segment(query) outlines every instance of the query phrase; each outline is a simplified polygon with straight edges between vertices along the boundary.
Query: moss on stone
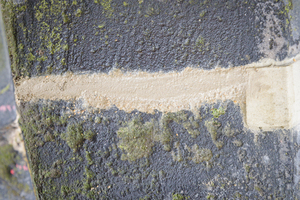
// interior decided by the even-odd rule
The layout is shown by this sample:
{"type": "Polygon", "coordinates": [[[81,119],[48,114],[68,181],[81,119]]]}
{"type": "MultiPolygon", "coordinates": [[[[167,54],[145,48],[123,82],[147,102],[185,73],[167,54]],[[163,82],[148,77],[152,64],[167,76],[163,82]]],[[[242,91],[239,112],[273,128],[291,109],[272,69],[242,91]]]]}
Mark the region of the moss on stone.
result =
{"type": "Polygon", "coordinates": [[[76,17],[80,17],[82,13],[81,9],[77,9],[75,15],[76,17]]]}
{"type": "Polygon", "coordinates": [[[235,130],[230,127],[232,126],[228,123],[223,129],[222,132],[224,134],[228,137],[233,137],[235,134],[235,130]]]}
{"type": "Polygon", "coordinates": [[[211,200],[212,198],[212,200],[216,198],[215,197],[213,194],[209,194],[206,196],[206,200],[207,199],[211,200]]]}
{"type": "Polygon", "coordinates": [[[91,157],[90,152],[86,151],[85,154],[86,152],[86,158],[88,162],[88,165],[92,165],[94,163],[91,157]]]}
{"type": "Polygon", "coordinates": [[[220,116],[225,114],[226,110],[225,108],[221,107],[220,106],[217,110],[217,108],[213,108],[212,110],[212,114],[214,118],[219,118],[220,116]]]}
{"type": "Polygon", "coordinates": [[[44,176],[46,178],[50,178],[48,177],[53,178],[59,178],[61,175],[61,171],[57,169],[53,168],[51,169],[47,172],[46,172],[44,176]]]}
{"type": "Polygon", "coordinates": [[[201,36],[199,36],[196,41],[195,46],[196,44],[196,48],[197,46],[199,50],[202,51],[204,47],[205,43],[205,39],[201,36]]]}
{"type": "Polygon", "coordinates": [[[240,147],[243,145],[243,142],[239,140],[234,140],[233,143],[235,146],[240,147]]]}
{"type": "Polygon", "coordinates": [[[101,121],[102,121],[100,117],[95,117],[94,123],[95,122],[97,124],[101,123],[101,121]]]}
{"type": "Polygon", "coordinates": [[[183,200],[186,198],[184,196],[178,193],[176,193],[172,195],[172,200],[183,200]]]}
{"type": "Polygon", "coordinates": [[[96,134],[91,130],[89,130],[84,133],[84,138],[88,140],[92,141],[96,134]]]}
{"type": "Polygon", "coordinates": [[[55,138],[54,135],[49,132],[47,132],[44,136],[44,140],[45,142],[49,142],[54,141],[55,138]]]}
{"type": "Polygon", "coordinates": [[[262,188],[257,185],[255,185],[254,188],[262,197],[263,195],[263,190],[261,189],[262,188]]]}
{"type": "Polygon", "coordinates": [[[169,126],[169,122],[170,123],[173,121],[178,120],[178,119],[174,113],[168,113],[163,115],[160,121],[160,128],[161,132],[156,136],[158,141],[159,141],[164,145],[164,149],[165,151],[169,151],[171,150],[170,143],[172,140],[172,132],[169,126]]]}
{"type": "Polygon", "coordinates": [[[192,158],[192,161],[198,164],[198,163],[206,161],[210,161],[213,155],[210,149],[207,149],[203,148],[199,149],[199,146],[196,144],[192,146],[191,152],[194,154],[192,158]]]}
{"type": "Polygon", "coordinates": [[[217,131],[220,126],[221,126],[220,122],[217,121],[213,119],[205,121],[205,125],[207,129],[211,136],[213,142],[216,146],[216,147],[220,149],[221,148],[223,147],[223,142],[219,141],[217,141],[218,137],[218,133],[217,131]]]}
{"type": "Polygon", "coordinates": [[[204,9],[199,15],[201,18],[205,16],[206,12],[204,9]]]}
{"type": "Polygon", "coordinates": [[[110,18],[111,17],[112,17],[114,10],[111,5],[112,0],[94,0],[95,3],[100,3],[100,4],[103,8],[103,12],[106,16],[110,18]]]}
{"type": "Polygon", "coordinates": [[[76,152],[79,147],[81,147],[82,144],[84,140],[83,133],[82,125],[80,124],[69,124],[66,132],[61,135],[62,139],[65,140],[69,147],[75,152],[76,152]]]}
{"type": "Polygon", "coordinates": [[[144,157],[148,157],[152,152],[152,148],[154,145],[154,122],[152,121],[144,123],[142,123],[141,119],[137,118],[135,118],[128,123],[126,127],[120,128],[117,132],[118,137],[120,138],[120,142],[118,143],[118,147],[126,152],[121,156],[122,160],[126,160],[133,161],[140,158],[144,157]]]}
{"type": "Polygon", "coordinates": [[[181,154],[180,146],[179,142],[175,142],[174,145],[175,146],[177,150],[177,155],[173,150],[171,153],[173,160],[174,161],[181,162],[183,159],[182,152],[181,154]]]}

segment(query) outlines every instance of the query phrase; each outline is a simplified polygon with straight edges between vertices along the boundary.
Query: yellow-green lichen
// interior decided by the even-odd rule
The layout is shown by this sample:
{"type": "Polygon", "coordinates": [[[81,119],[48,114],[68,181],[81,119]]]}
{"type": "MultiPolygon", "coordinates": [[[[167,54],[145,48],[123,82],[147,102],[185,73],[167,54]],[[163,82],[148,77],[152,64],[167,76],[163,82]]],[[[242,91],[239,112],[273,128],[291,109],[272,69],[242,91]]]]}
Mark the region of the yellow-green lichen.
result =
{"type": "Polygon", "coordinates": [[[75,14],[76,17],[80,17],[82,13],[81,9],[77,9],[76,13],[75,14]]]}
{"type": "MultiPolygon", "coordinates": [[[[142,123],[140,118],[136,118],[128,123],[127,123],[125,127],[121,128],[117,132],[120,139],[118,146],[126,152],[122,155],[122,159],[133,161],[142,157],[146,157],[150,155],[155,142],[160,142],[163,146],[164,151],[171,151],[171,146],[170,144],[173,139],[173,133],[169,125],[170,123],[174,122],[183,125],[191,136],[194,137],[198,136],[200,133],[198,129],[199,127],[199,121],[202,118],[198,116],[188,118],[188,114],[184,111],[180,111],[176,113],[164,113],[159,122],[153,119],[150,122],[142,123]]],[[[181,152],[178,145],[176,154],[173,150],[171,153],[174,160],[179,161],[183,159],[181,152]]],[[[101,122],[100,118],[97,118],[97,123],[101,122]]]]}
{"type": "Polygon", "coordinates": [[[201,18],[205,16],[206,12],[204,9],[200,14],[200,16],[201,18]]]}
{"type": "Polygon", "coordinates": [[[205,39],[201,36],[199,36],[196,41],[195,46],[196,44],[196,48],[197,46],[199,50],[202,51],[204,47],[205,43],[205,39]]]}
{"type": "Polygon", "coordinates": [[[178,193],[176,193],[172,195],[172,200],[182,200],[186,199],[184,196],[178,193]]]}
{"type": "Polygon", "coordinates": [[[164,150],[166,151],[170,151],[171,150],[170,143],[172,139],[172,133],[170,128],[168,124],[174,120],[174,115],[173,113],[170,113],[163,115],[161,119],[160,125],[162,130],[161,134],[160,134],[157,136],[161,142],[164,146],[164,150]]]}
{"type": "Polygon", "coordinates": [[[62,65],[66,65],[66,59],[64,58],[62,58],[61,63],[62,65]]]}
{"type": "Polygon", "coordinates": [[[212,194],[208,194],[206,197],[206,199],[213,200],[215,199],[215,196],[212,194]]]}
{"type": "Polygon", "coordinates": [[[103,12],[106,16],[110,18],[111,17],[112,17],[114,10],[111,5],[112,0],[94,0],[95,3],[100,3],[100,4],[103,8],[103,12]]]}
{"type": "Polygon", "coordinates": [[[27,56],[27,60],[30,61],[34,61],[35,60],[35,56],[31,53],[30,52],[27,56]]]}
{"type": "Polygon", "coordinates": [[[40,56],[42,57],[38,57],[37,60],[37,61],[41,61],[39,62],[44,61],[45,61],[49,58],[46,56],[40,56]]]}
{"type": "Polygon", "coordinates": [[[217,110],[217,108],[213,108],[212,110],[212,114],[214,118],[219,118],[220,116],[225,114],[226,110],[225,108],[221,107],[220,106],[217,110]]]}
{"type": "Polygon", "coordinates": [[[5,93],[5,92],[9,90],[10,86],[10,83],[2,89],[0,91],[0,95],[5,93]]]}
{"type": "Polygon", "coordinates": [[[103,27],[104,29],[105,23],[101,23],[103,24],[98,25],[98,28],[102,29],[103,27]]]}

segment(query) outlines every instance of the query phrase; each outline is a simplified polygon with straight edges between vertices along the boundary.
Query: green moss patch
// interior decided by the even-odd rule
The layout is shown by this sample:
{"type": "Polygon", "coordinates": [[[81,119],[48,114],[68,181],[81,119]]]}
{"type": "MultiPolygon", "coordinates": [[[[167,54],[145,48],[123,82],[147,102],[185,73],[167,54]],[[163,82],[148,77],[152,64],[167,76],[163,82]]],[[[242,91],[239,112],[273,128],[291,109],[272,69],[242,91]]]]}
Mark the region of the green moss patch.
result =
{"type": "Polygon", "coordinates": [[[154,127],[154,122],[150,122],[142,123],[141,119],[136,118],[129,122],[126,127],[122,128],[120,128],[117,132],[118,137],[120,137],[120,142],[118,143],[118,147],[126,152],[121,157],[122,160],[126,160],[133,161],[140,158],[144,157],[148,157],[152,152],[152,148],[154,145],[154,135],[155,131],[154,127]]]}
{"type": "Polygon", "coordinates": [[[214,118],[219,118],[220,116],[225,114],[226,110],[225,108],[221,107],[220,106],[217,110],[217,108],[213,108],[212,110],[212,114],[214,118]]]}
{"type": "Polygon", "coordinates": [[[69,126],[68,124],[67,131],[63,134],[62,134],[61,138],[66,141],[66,142],[71,149],[75,152],[77,151],[77,150],[82,144],[84,140],[83,133],[82,125],[80,124],[70,124],[69,126]]]}
{"type": "Polygon", "coordinates": [[[192,148],[191,151],[194,155],[192,158],[192,161],[196,163],[198,163],[206,161],[210,161],[213,155],[211,150],[210,149],[200,148],[199,147],[196,143],[192,148]]]}
{"type": "Polygon", "coordinates": [[[220,122],[219,122],[216,120],[213,119],[205,121],[205,125],[207,129],[211,136],[213,142],[216,146],[216,147],[220,149],[221,148],[223,147],[223,142],[221,141],[216,140],[218,139],[218,133],[217,131],[220,126],[221,126],[220,122]]]}

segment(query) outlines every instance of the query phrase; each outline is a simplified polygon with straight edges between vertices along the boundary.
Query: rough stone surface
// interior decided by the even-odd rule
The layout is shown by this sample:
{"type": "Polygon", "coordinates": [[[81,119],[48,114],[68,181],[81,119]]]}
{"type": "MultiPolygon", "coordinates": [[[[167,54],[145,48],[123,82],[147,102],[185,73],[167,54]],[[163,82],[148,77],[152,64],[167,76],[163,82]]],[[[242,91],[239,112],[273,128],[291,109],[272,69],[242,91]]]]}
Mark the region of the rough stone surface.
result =
{"type": "Polygon", "coordinates": [[[4,25],[2,19],[1,15],[0,18],[0,130],[11,123],[16,119],[16,108],[14,92],[14,88],[12,80],[11,72],[10,67],[9,57],[5,35],[4,25]]]}
{"type": "MultiPolygon", "coordinates": [[[[280,129],[267,132],[262,130],[254,132],[244,127],[241,109],[233,100],[201,105],[195,113],[184,109],[174,113],[157,110],[151,114],[137,110],[127,112],[116,107],[102,110],[86,106],[79,100],[52,100],[42,99],[38,101],[20,101],[21,124],[37,199],[223,199],[296,199],[299,188],[299,134],[297,130],[280,129]]],[[[290,17],[297,14],[293,6],[294,1],[236,0],[231,1],[219,0],[178,0],[174,1],[162,0],[141,0],[137,1],[101,0],[88,1],[84,0],[30,0],[18,5],[2,1],[7,28],[13,74],[15,79],[68,72],[85,73],[107,73],[115,68],[127,72],[138,70],[152,73],[159,71],[167,72],[184,70],[187,66],[209,70],[218,65],[224,68],[240,66],[252,63],[264,58],[283,60],[299,53],[299,38],[293,28],[298,21],[290,17]]]]}
{"type": "Polygon", "coordinates": [[[29,0],[24,4],[19,5],[15,10],[15,35],[17,56],[20,65],[14,70],[15,77],[24,76],[33,76],[70,71],[75,72],[109,72],[113,67],[125,71],[139,70],[151,72],[162,71],[166,72],[181,70],[188,66],[206,69],[212,69],[217,65],[224,67],[245,65],[267,57],[280,60],[298,53],[299,38],[292,37],[289,13],[292,8],[292,4],[286,4],[282,1],[246,1],[242,0],[232,1],[215,0],[165,1],[137,1],[97,0],[93,2],[81,0],[67,1],[39,1],[29,0]]]}
{"type": "MultiPolygon", "coordinates": [[[[42,100],[36,103],[21,102],[22,119],[21,123],[39,199],[47,199],[55,195],[56,199],[63,198],[88,199],[172,199],[173,195],[180,194],[187,198],[194,199],[214,198],[219,199],[225,198],[250,199],[294,199],[294,185],[293,181],[294,167],[294,153],[298,146],[294,143],[293,132],[288,130],[282,130],[270,132],[261,132],[256,138],[254,133],[244,128],[239,108],[231,101],[220,103],[203,105],[196,114],[186,111],[164,114],[158,111],[153,114],[148,114],[137,111],[127,113],[116,108],[112,108],[108,110],[98,110],[81,108],[81,102],[47,101],[42,100]],[[128,153],[120,148],[121,142],[118,132],[121,127],[127,127],[127,123],[135,119],[140,119],[141,123],[136,126],[136,130],[145,130],[141,127],[152,121],[159,135],[169,130],[170,136],[168,141],[162,139],[154,141],[154,145],[150,154],[143,155],[133,161],[129,161],[122,155],[128,153]],[[90,129],[95,135],[91,140],[83,139],[75,150],[69,147],[63,136],[71,124],[79,125],[83,138],[90,129]],[[204,156],[195,163],[195,145],[204,150],[196,156],[204,156]],[[164,145],[170,145],[169,151],[164,151],[164,145]],[[212,126],[206,126],[208,121],[213,121],[212,126]],[[46,134],[51,135],[51,140],[46,139],[46,134]],[[202,153],[210,149],[211,153],[202,153]],[[192,131],[198,132],[194,137],[192,131]]],[[[132,137],[137,142],[144,137],[140,135],[137,139],[132,137]]]]}

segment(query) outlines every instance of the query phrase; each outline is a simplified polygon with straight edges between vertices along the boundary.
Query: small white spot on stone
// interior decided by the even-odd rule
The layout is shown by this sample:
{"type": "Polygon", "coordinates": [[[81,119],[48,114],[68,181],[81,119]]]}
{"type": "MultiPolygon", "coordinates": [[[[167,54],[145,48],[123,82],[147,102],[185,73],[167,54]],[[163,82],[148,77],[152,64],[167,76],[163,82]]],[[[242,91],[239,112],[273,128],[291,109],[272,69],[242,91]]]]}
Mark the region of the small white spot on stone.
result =
{"type": "Polygon", "coordinates": [[[269,164],[270,159],[269,158],[266,154],[264,157],[263,155],[263,161],[265,164],[269,164]]]}

